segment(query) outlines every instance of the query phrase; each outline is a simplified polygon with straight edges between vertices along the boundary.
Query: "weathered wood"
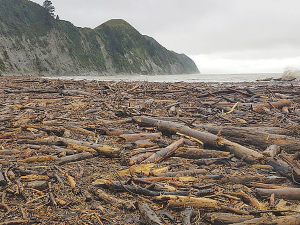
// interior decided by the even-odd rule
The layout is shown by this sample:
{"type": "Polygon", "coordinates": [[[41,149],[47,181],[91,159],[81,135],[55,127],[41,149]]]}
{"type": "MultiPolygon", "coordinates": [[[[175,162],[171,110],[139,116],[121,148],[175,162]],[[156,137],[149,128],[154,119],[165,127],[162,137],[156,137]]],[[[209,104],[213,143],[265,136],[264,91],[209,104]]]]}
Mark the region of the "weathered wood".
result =
{"type": "Polygon", "coordinates": [[[200,124],[192,124],[197,128],[205,129],[206,131],[217,135],[217,134],[227,138],[240,144],[252,145],[262,150],[264,150],[271,145],[276,145],[280,147],[287,152],[296,152],[300,150],[300,141],[299,139],[288,136],[291,131],[290,130],[276,127],[242,127],[224,126],[220,126],[200,124]]]}
{"type": "Polygon", "coordinates": [[[129,164],[131,165],[135,165],[133,164],[139,163],[150,157],[152,154],[153,156],[153,152],[145,152],[147,153],[143,153],[132,157],[131,156],[129,164]]]}
{"type": "Polygon", "coordinates": [[[290,106],[292,103],[292,101],[290,100],[279,100],[281,101],[274,102],[270,102],[262,104],[259,104],[253,107],[253,110],[257,112],[264,112],[263,108],[274,109],[280,109],[286,106],[290,106]]]}
{"type": "Polygon", "coordinates": [[[193,194],[198,197],[202,197],[207,195],[211,195],[211,194],[215,193],[215,190],[210,188],[211,189],[206,189],[200,190],[193,194]]]}
{"type": "Polygon", "coordinates": [[[100,199],[106,203],[115,205],[116,206],[119,208],[123,208],[129,210],[134,210],[136,208],[134,204],[134,202],[130,201],[125,201],[121,199],[118,199],[104,191],[100,189],[96,190],[91,190],[92,193],[100,199]]]}
{"type": "Polygon", "coordinates": [[[31,162],[43,162],[56,160],[58,157],[55,155],[47,155],[43,156],[35,156],[27,158],[23,160],[20,160],[20,162],[30,163],[31,162]]]}
{"type": "Polygon", "coordinates": [[[56,160],[56,164],[59,165],[61,165],[72,162],[79,161],[91,158],[95,157],[94,156],[92,153],[86,152],[82,152],[82,153],[71,155],[60,158],[56,160]]]}
{"type": "Polygon", "coordinates": [[[156,176],[161,177],[174,177],[191,176],[196,176],[200,174],[206,174],[208,171],[204,169],[194,169],[192,170],[179,171],[173,172],[168,172],[164,173],[156,174],[156,176]]]}
{"type": "Polygon", "coordinates": [[[0,163],[0,186],[5,186],[7,183],[2,173],[2,166],[0,163]]]}
{"type": "Polygon", "coordinates": [[[99,155],[101,155],[109,157],[119,157],[120,155],[120,150],[119,148],[105,145],[96,144],[88,142],[83,141],[79,141],[68,138],[58,137],[50,137],[47,139],[52,139],[57,140],[62,143],[66,145],[75,145],[79,146],[81,145],[86,147],[91,148],[97,151],[99,155]]]}
{"type": "Polygon", "coordinates": [[[213,164],[228,164],[232,157],[232,156],[230,157],[215,158],[203,159],[199,159],[194,162],[196,164],[201,166],[202,165],[208,165],[206,166],[213,164]]]}
{"type": "Polygon", "coordinates": [[[281,175],[289,179],[293,179],[292,178],[293,169],[287,164],[281,160],[280,160],[273,158],[267,158],[267,163],[273,167],[274,171],[278,172],[281,175]]]}
{"type": "Polygon", "coordinates": [[[247,215],[238,215],[230,213],[221,213],[217,212],[219,213],[212,213],[206,214],[205,218],[206,218],[212,223],[210,224],[217,225],[230,224],[243,222],[249,220],[253,219],[254,217],[255,216],[247,215]]]}
{"type": "Polygon", "coordinates": [[[142,217],[147,225],[162,225],[164,224],[154,211],[150,208],[150,206],[145,203],[138,202],[138,208],[142,217]]]}
{"type": "Polygon", "coordinates": [[[300,200],[300,188],[290,188],[272,189],[267,189],[257,188],[256,190],[258,195],[266,197],[272,196],[270,195],[275,194],[276,198],[282,198],[288,200],[300,200]]]}
{"type": "Polygon", "coordinates": [[[161,195],[157,197],[156,196],[156,200],[161,201],[168,201],[168,206],[172,208],[182,208],[188,206],[190,206],[196,208],[203,208],[220,209],[220,203],[216,200],[206,198],[202,198],[185,196],[165,195],[161,195]]]}
{"type": "Polygon", "coordinates": [[[230,153],[228,152],[219,151],[215,150],[209,150],[197,148],[190,148],[180,147],[174,154],[175,157],[179,157],[191,159],[197,159],[208,158],[225,157],[230,155],[230,153]]]}
{"type": "Polygon", "coordinates": [[[240,145],[236,143],[232,142],[213,134],[189,128],[189,127],[184,125],[172,122],[166,121],[157,120],[152,118],[144,117],[134,117],[134,119],[138,124],[157,127],[159,130],[171,133],[177,133],[177,132],[185,134],[192,137],[196,138],[201,141],[206,145],[221,149],[222,150],[228,151],[235,155],[236,157],[241,158],[249,162],[254,162],[258,160],[263,158],[262,154],[258,152],[240,145]]]}
{"type": "Polygon", "coordinates": [[[124,139],[128,142],[134,142],[138,140],[155,140],[159,139],[162,135],[162,133],[141,133],[137,134],[123,134],[119,136],[124,139]]]}
{"type": "Polygon", "coordinates": [[[274,158],[280,151],[280,146],[275,145],[271,145],[267,147],[267,149],[262,153],[265,155],[269,157],[274,158]]]}
{"type": "Polygon", "coordinates": [[[175,152],[178,148],[178,147],[184,143],[184,139],[182,138],[174,142],[170,145],[153,154],[148,158],[143,162],[145,162],[156,163],[161,161],[169,156],[175,152]]]}
{"type": "Polygon", "coordinates": [[[148,196],[159,196],[160,194],[159,192],[155,192],[142,187],[130,185],[123,184],[119,182],[112,182],[107,180],[103,180],[103,182],[94,184],[96,186],[104,187],[108,187],[109,189],[117,191],[126,192],[143,195],[148,196]]]}
{"type": "Polygon", "coordinates": [[[250,205],[254,207],[255,208],[260,210],[262,206],[261,205],[260,203],[256,198],[249,195],[242,191],[239,191],[232,194],[234,195],[241,198],[245,203],[250,205]]]}
{"type": "Polygon", "coordinates": [[[187,207],[182,213],[183,221],[183,225],[191,225],[191,221],[193,212],[193,208],[191,207],[187,207]]]}
{"type": "Polygon", "coordinates": [[[262,217],[253,219],[238,223],[234,223],[234,225],[300,225],[300,214],[293,214],[295,215],[284,216],[273,218],[262,217]]]}
{"type": "Polygon", "coordinates": [[[252,182],[256,182],[273,183],[281,183],[284,181],[286,181],[286,178],[280,177],[274,177],[256,176],[252,176],[234,177],[228,176],[221,179],[221,183],[226,183],[243,184],[247,184],[252,182]]]}

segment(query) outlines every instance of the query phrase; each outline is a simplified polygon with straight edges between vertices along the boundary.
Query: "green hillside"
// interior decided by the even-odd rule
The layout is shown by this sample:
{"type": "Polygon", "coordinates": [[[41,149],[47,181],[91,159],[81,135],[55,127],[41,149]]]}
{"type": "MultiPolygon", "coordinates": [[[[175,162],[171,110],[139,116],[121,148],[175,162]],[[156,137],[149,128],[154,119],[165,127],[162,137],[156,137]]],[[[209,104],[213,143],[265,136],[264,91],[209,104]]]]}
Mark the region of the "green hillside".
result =
{"type": "Polygon", "coordinates": [[[50,16],[47,10],[37,4],[27,0],[0,0],[0,70],[3,75],[85,75],[93,74],[97,75],[106,74],[169,74],[200,73],[194,62],[185,55],[169,51],[159,44],[152,38],[142,35],[138,31],[125,21],[120,19],[110,20],[94,29],[76,27],[71,23],[67,21],[57,20],[50,16]]]}

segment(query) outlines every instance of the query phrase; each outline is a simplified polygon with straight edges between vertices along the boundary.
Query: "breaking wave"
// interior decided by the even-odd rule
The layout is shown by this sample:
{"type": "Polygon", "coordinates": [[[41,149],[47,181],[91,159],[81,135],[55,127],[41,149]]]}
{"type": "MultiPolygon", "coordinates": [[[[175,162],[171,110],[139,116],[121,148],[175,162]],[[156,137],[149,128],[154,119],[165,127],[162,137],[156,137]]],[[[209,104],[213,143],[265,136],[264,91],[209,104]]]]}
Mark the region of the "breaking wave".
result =
{"type": "Polygon", "coordinates": [[[283,79],[295,79],[293,78],[299,79],[300,77],[300,71],[299,69],[291,68],[286,68],[283,73],[282,78],[283,79]]]}

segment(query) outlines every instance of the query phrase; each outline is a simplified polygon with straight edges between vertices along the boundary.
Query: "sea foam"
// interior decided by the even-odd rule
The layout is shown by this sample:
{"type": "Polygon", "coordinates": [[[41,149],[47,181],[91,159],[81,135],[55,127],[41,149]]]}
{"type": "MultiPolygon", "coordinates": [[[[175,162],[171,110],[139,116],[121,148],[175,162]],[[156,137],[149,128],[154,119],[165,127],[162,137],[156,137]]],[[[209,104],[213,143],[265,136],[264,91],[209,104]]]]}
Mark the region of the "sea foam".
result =
{"type": "Polygon", "coordinates": [[[299,69],[291,68],[286,68],[284,72],[283,73],[282,77],[283,79],[287,79],[300,78],[300,71],[299,69]]]}

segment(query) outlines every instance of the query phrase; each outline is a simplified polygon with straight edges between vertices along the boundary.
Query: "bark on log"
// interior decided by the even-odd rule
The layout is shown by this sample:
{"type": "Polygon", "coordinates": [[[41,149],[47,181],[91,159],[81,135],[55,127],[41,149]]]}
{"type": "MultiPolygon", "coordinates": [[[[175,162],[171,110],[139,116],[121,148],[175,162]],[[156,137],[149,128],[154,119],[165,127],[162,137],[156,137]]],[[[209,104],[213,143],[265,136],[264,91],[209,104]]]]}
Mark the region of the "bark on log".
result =
{"type": "Polygon", "coordinates": [[[67,163],[78,161],[84,160],[87,159],[92,158],[95,156],[91,153],[87,152],[83,152],[83,153],[76,154],[67,156],[57,159],[56,164],[59,165],[63,165],[67,163]]]}
{"type": "Polygon", "coordinates": [[[246,185],[248,186],[257,188],[272,189],[280,189],[285,187],[283,186],[271,184],[257,183],[255,182],[251,182],[246,185]]]}
{"type": "Polygon", "coordinates": [[[291,188],[273,189],[267,189],[257,188],[256,190],[258,195],[266,197],[268,197],[272,195],[274,193],[276,198],[280,198],[288,200],[300,200],[300,188],[291,188]]]}
{"type": "Polygon", "coordinates": [[[147,158],[144,162],[152,163],[156,163],[161,161],[169,156],[175,152],[178,148],[178,147],[184,143],[184,139],[182,138],[174,142],[170,145],[165,148],[164,148],[157,152],[152,154],[149,158],[147,158]]]}
{"type": "Polygon", "coordinates": [[[164,131],[171,133],[176,133],[178,132],[192,137],[197,139],[201,141],[206,145],[221,149],[222,150],[228,151],[235,155],[236,157],[241,158],[249,162],[254,162],[258,160],[263,158],[262,154],[258,152],[240,145],[236,143],[232,142],[213,134],[195,130],[190,128],[187,126],[173,122],[157,120],[152,118],[144,117],[134,117],[134,119],[138,124],[157,127],[159,130],[164,131]]]}

